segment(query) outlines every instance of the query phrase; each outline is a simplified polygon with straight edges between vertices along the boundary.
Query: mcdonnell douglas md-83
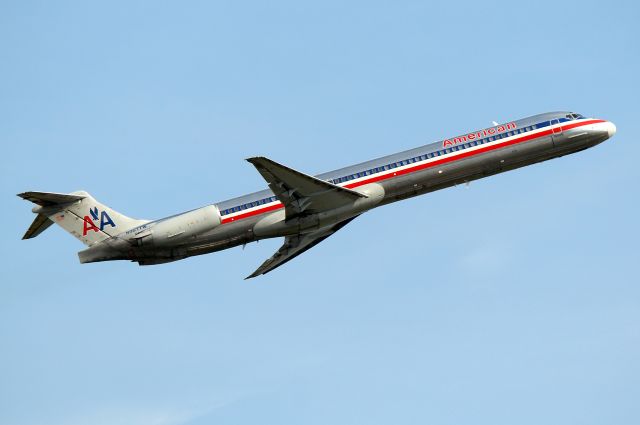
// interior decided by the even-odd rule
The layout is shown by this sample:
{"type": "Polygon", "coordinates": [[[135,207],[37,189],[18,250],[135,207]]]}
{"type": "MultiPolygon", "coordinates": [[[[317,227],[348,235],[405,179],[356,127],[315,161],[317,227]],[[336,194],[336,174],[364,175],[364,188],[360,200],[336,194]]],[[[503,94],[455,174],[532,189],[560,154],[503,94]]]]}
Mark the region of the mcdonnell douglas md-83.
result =
{"type": "Polygon", "coordinates": [[[41,192],[25,192],[17,195],[36,204],[32,211],[37,215],[22,239],[34,238],[55,222],[88,246],[77,254],[81,263],[115,260],[130,260],[142,265],[160,264],[229,248],[266,238],[284,237],[284,243],[275,254],[254,271],[248,278],[268,273],[329,237],[359,215],[374,208],[397,201],[587,149],[608,139],[616,133],[616,126],[611,122],[570,112],[552,112],[501,124],[409,150],[315,176],[308,175],[264,157],[247,158],[267,182],[269,189],[214,204],[158,220],[143,220],[129,218],[98,202],[87,192],[79,191],[68,194],[41,192]]]}

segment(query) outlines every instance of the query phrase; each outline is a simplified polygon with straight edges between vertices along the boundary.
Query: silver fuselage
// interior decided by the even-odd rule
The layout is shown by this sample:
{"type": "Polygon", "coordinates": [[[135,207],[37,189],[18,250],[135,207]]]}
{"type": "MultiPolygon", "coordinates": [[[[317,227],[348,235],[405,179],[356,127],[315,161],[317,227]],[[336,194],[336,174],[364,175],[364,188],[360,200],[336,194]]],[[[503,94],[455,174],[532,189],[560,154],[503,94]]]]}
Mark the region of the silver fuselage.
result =
{"type": "MultiPolygon", "coordinates": [[[[138,238],[138,246],[127,248],[125,255],[113,256],[107,259],[128,259],[144,265],[162,263],[221,250],[263,239],[315,231],[326,226],[330,226],[374,208],[408,198],[583,150],[607,140],[615,131],[615,126],[607,121],[582,117],[567,111],[542,114],[473,132],[467,134],[318,175],[317,178],[369,195],[368,201],[346,208],[314,214],[292,220],[286,220],[283,206],[269,189],[207,206],[198,217],[204,221],[200,229],[173,240],[170,234],[138,238]]],[[[178,216],[150,222],[127,232],[132,234],[146,232],[150,234],[178,216]]],[[[90,248],[80,255],[82,262],[107,260],[93,256],[90,248]]],[[[184,214],[199,214],[192,211],[184,214]]]]}

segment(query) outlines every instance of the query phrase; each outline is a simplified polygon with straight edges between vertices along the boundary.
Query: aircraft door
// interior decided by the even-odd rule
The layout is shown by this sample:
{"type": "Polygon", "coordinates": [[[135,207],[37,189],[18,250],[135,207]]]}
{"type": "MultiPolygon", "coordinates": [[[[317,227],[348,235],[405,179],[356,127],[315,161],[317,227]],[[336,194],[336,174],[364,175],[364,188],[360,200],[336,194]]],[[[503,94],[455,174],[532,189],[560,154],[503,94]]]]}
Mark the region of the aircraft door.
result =
{"type": "Polygon", "coordinates": [[[559,119],[555,118],[557,119],[553,119],[550,121],[550,125],[552,128],[552,137],[554,146],[559,146],[558,144],[561,140],[563,135],[563,131],[562,126],[558,126],[559,122],[559,119]]]}

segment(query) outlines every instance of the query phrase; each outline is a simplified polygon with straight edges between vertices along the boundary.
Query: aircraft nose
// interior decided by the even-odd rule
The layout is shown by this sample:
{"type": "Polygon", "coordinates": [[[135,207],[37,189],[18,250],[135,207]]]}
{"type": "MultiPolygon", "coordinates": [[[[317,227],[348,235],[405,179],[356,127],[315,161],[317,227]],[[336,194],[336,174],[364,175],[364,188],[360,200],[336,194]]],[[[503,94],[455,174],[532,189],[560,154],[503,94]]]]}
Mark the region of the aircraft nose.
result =
{"type": "Polygon", "coordinates": [[[607,121],[605,125],[608,133],[609,138],[613,136],[616,133],[617,129],[615,125],[611,122],[607,121]]]}

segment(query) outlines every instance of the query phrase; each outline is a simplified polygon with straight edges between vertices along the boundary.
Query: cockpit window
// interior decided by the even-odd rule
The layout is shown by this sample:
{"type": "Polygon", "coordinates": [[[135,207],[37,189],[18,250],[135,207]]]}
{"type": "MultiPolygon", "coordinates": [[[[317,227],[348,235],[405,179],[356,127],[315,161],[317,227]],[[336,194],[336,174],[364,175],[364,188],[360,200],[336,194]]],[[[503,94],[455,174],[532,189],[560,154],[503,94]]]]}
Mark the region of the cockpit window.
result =
{"type": "Polygon", "coordinates": [[[582,119],[585,117],[580,114],[575,113],[571,113],[573,114],[569,114],[575,119],[582,119]]]}

